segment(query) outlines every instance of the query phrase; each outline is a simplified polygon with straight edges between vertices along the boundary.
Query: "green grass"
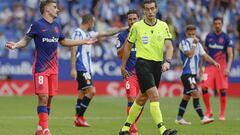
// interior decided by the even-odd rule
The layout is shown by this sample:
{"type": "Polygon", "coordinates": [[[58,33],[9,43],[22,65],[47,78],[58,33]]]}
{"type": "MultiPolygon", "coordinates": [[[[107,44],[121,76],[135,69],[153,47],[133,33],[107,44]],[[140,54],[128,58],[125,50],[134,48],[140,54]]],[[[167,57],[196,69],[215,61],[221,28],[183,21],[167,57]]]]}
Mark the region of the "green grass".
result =
{"type": "MultiPolygon", "coordinates": [[[[86,117],[91,126],[90,128],[75,128],[71,125],[73,124],[74,109],[76,98],[71,96],[65,97],[62,96],[54,98],[51,115],[49,121],[50,128],[53,135],[74,135],[78,134],[85,135],[117,135],[119,130],[125,121],[126,117],[126,99],[123,97],[95,97],[86,113],[86,117]]],[[[190,102],[185,115],[185,119],[192,122],[192,126],[181,126],[174,123],[180,98],[162,98],[160,101],[165,124],[168,128],[174,128],[178,129],[179,133],[178,135],[240,135],[240,98],[228,98],[228,103],[226,115],[226,121],[220,121],[216,120],[214,123],[207,125],[200,125],[200,121],[197,115],[193,109],[192,103],[190,102]]],[[[0,97],[0,135],[33,135],[37,124],[37,116],[36,111],[37,98],[34,96],[25,96],[23,97],[0,97]]],[[[138,123],[139,135],[159,135],[158,131],[150,115],[148,103],[144,110],[143,114],[138,123]]],[[[218,98],[212,98],[212,107],[213,105],[215,119],[217,119],[219,107],[218,98]]]]}

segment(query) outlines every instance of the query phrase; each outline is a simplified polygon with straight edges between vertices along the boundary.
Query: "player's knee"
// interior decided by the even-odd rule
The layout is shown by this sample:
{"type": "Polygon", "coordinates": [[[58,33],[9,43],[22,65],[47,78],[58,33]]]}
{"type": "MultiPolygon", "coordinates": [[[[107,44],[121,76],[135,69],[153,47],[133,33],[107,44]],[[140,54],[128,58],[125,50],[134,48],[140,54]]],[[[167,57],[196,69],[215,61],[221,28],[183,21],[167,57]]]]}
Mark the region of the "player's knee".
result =
{"type": "Polygon", "coordinates": [[[144,105],[146,101],[142,100],[136,100],[135,102],[140,106],[144,106],[144,105]]]}
{"type": "Polygon", "coordinates": [[[149,98],[150,101],[152,102],[156,102],[157,101],[158,102],[160,98],[158,94],[155,94],[150,97],[149,98]]]}
{"type": "Polygon", "coordinates": [[[140,94],[142,96],[138,96],[135,100],[136,103],[141,106],[145,106],[144,105],[148,99],[148,97],[144,95],[140,94]]]}
{"type": "Polygon", "coordinates": [[[41,96],[43,95],[39,96],[38,100],[39,98],[39,104],[42,105],[47,105],[48,103],[48,96],[41,96]]]}
{"type": "Polygon", "coordinates": [[[134,102],[135,98],[136,97],[127,97],[129,103],[130,102],[134,102]]]}
{"type": "Polygon", "coordinates": [[[208,89],[206,88],[202,88],[202,93],[203,95],[208,93],[208,89]]]}
{"type": "Polygon", "coordinates": [[[90,88],[88,91],[88,93],[86,95],[91,98],[95,96],[96,92],[95,88],[90,88]]]}
{"type": "Polygon", "coordinates": [[[185,101],[189,101],[191,97],[188,95],[184,95],[183,98],[185,101]]]}
{"type": "Polygon", "coordinates": [[[195,98],[199,98],[200,97],[198,91],[194,91],[193,93],[192,91],[192,97],[195,98]]]}
{"type": "Polygon", "coordinates": [[[226,90],[220,90],[220,96],[226,96],[226,90]]]}

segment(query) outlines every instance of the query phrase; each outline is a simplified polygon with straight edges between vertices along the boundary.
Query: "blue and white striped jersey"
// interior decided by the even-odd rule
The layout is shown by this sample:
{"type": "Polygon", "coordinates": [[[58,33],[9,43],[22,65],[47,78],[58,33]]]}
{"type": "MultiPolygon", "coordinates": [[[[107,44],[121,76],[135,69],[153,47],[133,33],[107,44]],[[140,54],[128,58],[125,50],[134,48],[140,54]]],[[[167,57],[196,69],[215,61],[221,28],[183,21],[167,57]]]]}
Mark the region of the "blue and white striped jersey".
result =
{"type": "MultiPolygon", "coordinates": [[[[85,71],[91,73],[92,73],[92,68],[91,51],[91,46],[93,45],[81,45],[80,47],[79,45],[76,53],[76,59],[77,57],[76,64],[76,70],[79,71],[85,71]]],[[[83,31],[82,29],[78,28],[77,28],[72,35],[72,39],[83,39],[87,38],[96,37],[98,34],[98,32],[90,31],[92,32],[83,31]]]]}
{"type": "Polygon", "coordinates": [[[203,48],[201,44],[199,42],[197,45],[195,49],[194,55],[190,58],[189,59],[186,55],[186,52],[190,51],[193,45],[192,46],[193,40],[193,38],[188,38],[186,39],[181,41],[179,47],[181,55],[181,57],[183,64],[183,70],[182,74],[197,74],[199,69],[199,67],[200,57],[206,53],[203,48]]]}

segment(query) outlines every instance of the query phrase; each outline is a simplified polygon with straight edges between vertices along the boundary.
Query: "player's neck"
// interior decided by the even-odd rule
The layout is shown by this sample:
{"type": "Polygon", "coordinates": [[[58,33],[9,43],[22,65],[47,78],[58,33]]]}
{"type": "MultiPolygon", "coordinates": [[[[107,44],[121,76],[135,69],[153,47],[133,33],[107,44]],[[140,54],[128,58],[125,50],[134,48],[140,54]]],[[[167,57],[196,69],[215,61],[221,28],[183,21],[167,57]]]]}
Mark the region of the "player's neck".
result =
{"type": "Polygon", "coordinates": [[[88,30],[88,26],[83,24],[81,24],[80,27],[80,29],[84,30],[82,31],[87,31],[88,30]]]}
{"type": "Polygon", "coordinates": [[[149,19],[145,18],[144,20],[146,24],[151,25],[149,26],[154,26],[156,24],[157,20],[156,18],[152,19],[149,19]]]}
{"type": "Polygon", "coordinates": [[[48,15],[44,14],[43,13],[43,17],[47,22],[52,23],[54,20],[54,18],[48,15]]]}
{"type": "Polygon", "coordinates": [[[217,35],[219,35],[223,32],[222,31],[216,32],[218,31],[213,32],[217,35]]]}

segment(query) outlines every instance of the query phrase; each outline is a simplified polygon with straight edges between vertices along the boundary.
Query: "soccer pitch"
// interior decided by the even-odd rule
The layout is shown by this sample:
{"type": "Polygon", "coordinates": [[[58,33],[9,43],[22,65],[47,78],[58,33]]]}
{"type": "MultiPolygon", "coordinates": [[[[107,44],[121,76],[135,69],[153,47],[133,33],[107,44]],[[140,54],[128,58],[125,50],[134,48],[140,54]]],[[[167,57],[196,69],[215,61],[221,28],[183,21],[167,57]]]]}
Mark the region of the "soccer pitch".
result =
{"type": "MultiPolygon", "coordinates": [[[[123,97],[95,97],[86,113],[86,118],[91,126],[90,128],[73,128],[73,122],[74,118],[76,97],[70,96],[60,96],[54,98],[51,114],[49,120],[50,129],[53,135],[103,135],[118,135],[119,130],[125,121],[126,117],[126,99],[123,97]]],[[[218,98],[212,98],[212,105],[214,109],[215,122],[208,125],[201,125],[198,117],[193,108],[192,101],[188,104],[187,111],[185,115],[185,119],[191,121],[192,125],[188,126],[176,125],[174,122],[178,109],[178,105],[180,101],[180,98],[161,98],[160,102],[165,124],[169,128],[175,128],[179,131],[178,135],[240,135],[240,98],[228,98],[226,117],[227,121],[221,121],[217,120],[219,105],[218,98]]],[[[0,97],[0,135],[33,135],[35,131],[37,120],[36,105],[38,99],[34,96],[25,96],[21,97],[17,96],[0,97]]],[[[149,113],[149,103],[146,104],[142,117],[139,120],[138,125],[139,135],[160,135],[149,113]]]]}

